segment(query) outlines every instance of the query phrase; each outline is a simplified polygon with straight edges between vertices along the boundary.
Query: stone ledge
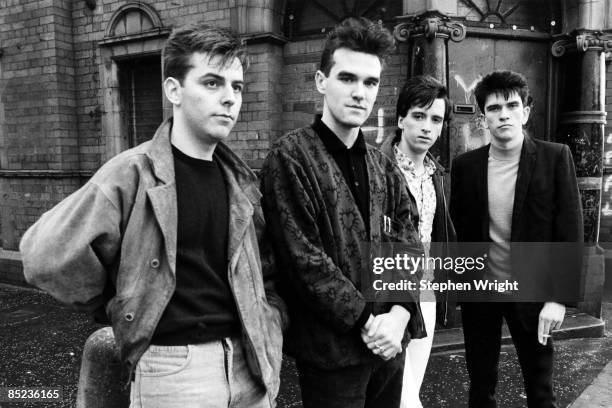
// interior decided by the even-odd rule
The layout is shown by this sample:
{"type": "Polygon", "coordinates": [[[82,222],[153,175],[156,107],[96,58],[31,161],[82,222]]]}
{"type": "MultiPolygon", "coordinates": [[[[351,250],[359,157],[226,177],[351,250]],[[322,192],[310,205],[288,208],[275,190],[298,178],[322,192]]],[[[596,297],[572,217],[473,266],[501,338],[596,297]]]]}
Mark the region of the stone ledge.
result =
{"type": "Polygon", "coordinates": [[[13,253],[14,251],[10,251],[0,250],[0,283],[4,283],[26,287],[31,287],[25,280],[23,273],[23,267],[20,258],[15,257],[13,253]]]}
{"type": "MultiPolygon", "coordinates": [[[[570,309],[566,315],[562,329],[553,332],[553,336],[555,340],[562,340],[574,338],[592,338],[603,337],[605,326],[602,320],[587,314],[570,309]]],[[[432,349],[432,353],[464,350],[464,341],[463,332],[461,328],[448,329],[438,330],[435,334],[432,349]]],[[[502,344],[512,344],[509,330],[504,322],[502,329],[502,344]]]]}

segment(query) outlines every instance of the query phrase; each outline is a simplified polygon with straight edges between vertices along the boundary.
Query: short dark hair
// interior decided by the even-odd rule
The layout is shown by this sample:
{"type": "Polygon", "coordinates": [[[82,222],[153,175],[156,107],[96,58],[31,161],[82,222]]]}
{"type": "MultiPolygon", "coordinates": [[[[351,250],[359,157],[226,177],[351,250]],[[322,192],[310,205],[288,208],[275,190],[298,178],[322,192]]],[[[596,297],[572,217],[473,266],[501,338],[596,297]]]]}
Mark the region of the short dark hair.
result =
{"type": "Polygon", "coordinates": [[[246,71],[248,64],[248,60],[245,46],[242,41],[231,29],[213,26],[202,23],[196,23],[179,27],[173,30],[163,50],[164,78],[173,77],[182,82],[191,66],[190,61],[192,54],[198,52],[221,57],[219,65],[224,66],[232,63],[237,57],[246,71]]]}
{"type": "Polygon", "coordinates": [[[425,75],[420,75],[409,78],[402,88],[398,97],[396,108],[396,112],[397,118],[406,116],[408,111],[413,107],[428,108],[432,105],[435,99],[443,99],[445,103],[445,107],[444,120],[447,121],[451,119],[452,104],[448,96],[447,88],[440,82],[431,76],[425,75]]]}
{"type": "Polygon", "coordinates": [[[395,43],[392,35],[387,29],[378,24],[376,24],[364,17],[356,18],[351,17],[343,21],[339,24],[328,34],[322,54],[319,68],[327,77],[333,65],[333,55],[336,50],[340,48],[346,48],[355,51],[375,55],[383,63],[388,55],[395,49],[395,43]]]}
{"type": "Polygon", "coordinates": [[[528,106],[531,102],[530,92],[526,80],[524,76],[512,71],[506,70],[504,71],[495,71],[487,75],[479,81],[475,88],[474,92],[480,111],[484,114],[484,105],[488,96],[493,94],[502,95],[507,99],[511,94],[516,92],[520,97],[524,106],[528,106]]]}

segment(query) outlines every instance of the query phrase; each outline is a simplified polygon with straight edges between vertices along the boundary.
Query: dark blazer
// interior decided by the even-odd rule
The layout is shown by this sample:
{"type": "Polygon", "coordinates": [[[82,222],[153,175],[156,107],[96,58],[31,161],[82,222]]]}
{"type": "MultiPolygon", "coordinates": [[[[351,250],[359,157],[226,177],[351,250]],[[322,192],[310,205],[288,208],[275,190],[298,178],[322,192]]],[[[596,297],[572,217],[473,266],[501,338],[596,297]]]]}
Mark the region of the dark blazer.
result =
{"type": "MultiPolygon", "coordinates": [[[[583,240],[583,226],[581,202],[571,153],[566,145],[538,140],[525,136],[521,152],[516,184],[511,227],[511,242],[554,243],[568,242],[581,244],[583,240]]],[[[453,162],[451,172],[451,190],[450,211],[459,242],[490,242],[489,229],[487,176],[489,145],[458,156],[453,162]]],[[[530,289],[533,300],[554,301],[571,304],[580,295],[575,291],[568,293],[568,288],[574,289],[579,288],[582,249],[577,245],[560,245],[568,249],[555,259],[542,253],[545,244],[517,245],[512,247],[513,273],[517,274],[521,289],[530,289]],[[516,262],[522,262],[530,260],[529,267],[517,266],[516,262]],[[541,272],[548,269],[549,273],[541,272]],[[554,261],[554,267],[549,263],[554,261]]],[[[548,245],[552,255],[559,255],[559,244],[548,245]]]]}

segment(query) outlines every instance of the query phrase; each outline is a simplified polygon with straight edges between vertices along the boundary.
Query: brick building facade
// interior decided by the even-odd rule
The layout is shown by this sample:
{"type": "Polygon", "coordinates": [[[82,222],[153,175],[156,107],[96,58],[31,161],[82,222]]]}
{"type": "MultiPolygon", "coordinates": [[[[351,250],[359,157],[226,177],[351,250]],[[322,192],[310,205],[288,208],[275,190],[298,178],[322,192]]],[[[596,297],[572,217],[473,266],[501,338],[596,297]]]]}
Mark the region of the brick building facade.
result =
{"type": "MultiPolygon", "coordinates": [[[[19,274],[19,256],[16,252],[21,235],[42,213],[83,184],[94,171],[113,155],[151,137],[154,129],[172,110],[161,96],[161,49],[172,27],[197,20],[234,28],[246,39],[251,56],[240,118],[227,143],[253,168],[259,169],[272,141],[286,131],[310,123],[323,104],[313,83],[326,31],[347,15],[366,16],[394,31],[399,42],[384,71],[377,103],[365,127],[367,141],[376,144],[395,131],[395,100],[399,87],[409,75],[425,72],[436,76],[448,84],[452,99],[458,104],[453,121],[437,149],[446,165],[458,154],[488,141],[480,123],[472,91],[479,76],[493,69],[506,68],[525,72],[534,93],[535,107],[529,130],[534,136],[556,141],[563,109],[564,64],[570,66],[583,56],[563,56],[555,48],[561,40],[564,50],[581,35],[588,35],[587,48],[599,47],[597,53],[610,49],[606,37],[599,34],[609,25],[610,6],[606,0],[594,0],[588,5],[552,0],[374,0],[142,0],[0,0],[0,231],[0,280],[15,279],[19,274]]],[[[612,217],[604,218],[603,225],[612,241],[612,217]]]]}

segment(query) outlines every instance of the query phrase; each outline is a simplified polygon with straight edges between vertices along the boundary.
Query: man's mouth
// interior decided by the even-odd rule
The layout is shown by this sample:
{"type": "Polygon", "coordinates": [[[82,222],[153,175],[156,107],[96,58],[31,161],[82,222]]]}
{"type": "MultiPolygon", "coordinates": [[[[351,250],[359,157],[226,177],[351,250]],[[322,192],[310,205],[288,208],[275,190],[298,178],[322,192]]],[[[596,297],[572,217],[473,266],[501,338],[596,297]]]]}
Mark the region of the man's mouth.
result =
{"type": "Polygon", "coordinates": [[[227,119],[228,120],[234,120],[234,117],[232,115],[228,114],[217,114],[213,116],[227,119]]]}
{"type": "Polygon", "coordinates": [[[362,106],[356,105],[348,105],[349,108],[361,110],[366,110],[366,108],[362,106]]]}

